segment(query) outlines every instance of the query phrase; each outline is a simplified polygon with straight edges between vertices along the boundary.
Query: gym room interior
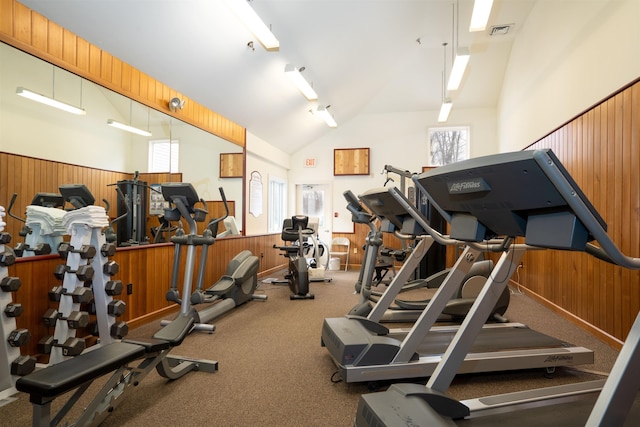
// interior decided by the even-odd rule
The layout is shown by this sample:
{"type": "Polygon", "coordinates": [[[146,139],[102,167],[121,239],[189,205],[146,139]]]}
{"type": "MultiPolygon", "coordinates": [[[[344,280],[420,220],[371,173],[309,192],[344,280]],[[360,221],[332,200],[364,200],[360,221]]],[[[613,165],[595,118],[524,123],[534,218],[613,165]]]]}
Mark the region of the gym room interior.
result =
{"type": "MultiPolygon", "coordinates": [[[[591,402],[569,425],[636,425],[640,419],[637,383],[613,379],[640,372],[640,2],[638,0],[324,0],[106,1],[0,0],[0,308],[3,308],[0,369],[0,425],[185,425],[347,426],[347,425],[472,425],[475,398],[575,384],[598,383],[591,402]],[[466,327],[466,313],[480,313],[479,294],[468,299],[465,314],[430,324],[430,303],[388,322],[392,310],[402,310],[391,291],[402,292],[411,302],[436,301],[441,288],[407,287],[438,272],[445,284],[462,279],[464,257],[476,261],[476,251],[495,269],[478,282],[482,286],[504,276],[508,303],[482,330],[511,323],[549,336],[585,353],[464,367],[443,390],[436,384],[453,344],[424,371],[411,371],[411,363],[425,361],[420,349],[397,374],[376,362],[354,370],[328,341],[340,335],[327,332],[334,325],[351,325],[348,314],[400,349],[407,341],[386,336],[392,328],[416,331],[415,320],[425,318],[426,331],[451,326],[454,335],[466,327]],[[522,159],[523,152],[551,156],[581,207],[567,199],[572,223],[542,234],[556,242],[568,227],[571,243],[548,243],[533,236],[541,222],[522,216],[520,235],[492,235],[493,228],[476,217],[461,233],[458,214],[427,193],[432,179],[498,168],[491,159],[522,159]],[[442,392],[473,415],[448,418],[415,395],[397,397],[406,382],[442,392]],[[600,248],[602,241],[582,218],[582,204],[626,259],[624,263],[600,248]],[[371,409],[378,395],[403,402],[395,417],[371,409]],[[246,10],[263,25],[267,39],[244,23],[239,11],[246,10]],[[472,16],[480,3],[490,4],[483,24],[473,29],[472,16]],[[443,138],[459,138],[455,154],[443,156],[443,138]],[[606,405],[623,401],[620,418],[610,418],[606,405]],[[454,69],[459,58],[468,60],[454,88],[454,69]],[[419,253],[423,242],[436,238],[428,254],[419,253]],[[421,412],[404,413],[418,400],[421,412]]],[[[538,419],[528,411],[500,421],[527,423],[538,419]]],[[[516,191],[538,201],[540,188],[525,185],[516,191]]],[[[568,424],[564,418],[540,418],[550,425],[568,424]]]]}

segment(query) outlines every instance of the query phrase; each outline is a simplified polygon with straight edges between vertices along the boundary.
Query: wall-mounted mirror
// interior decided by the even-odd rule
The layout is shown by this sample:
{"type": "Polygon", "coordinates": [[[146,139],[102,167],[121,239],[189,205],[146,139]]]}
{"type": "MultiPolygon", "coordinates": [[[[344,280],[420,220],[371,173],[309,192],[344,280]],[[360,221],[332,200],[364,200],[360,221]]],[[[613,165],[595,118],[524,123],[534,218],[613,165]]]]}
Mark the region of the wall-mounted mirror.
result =
{"type": "Polygon", "coordinates": [[[203,200],[220,200],[218,187],[223,187],[227,198],[235,202],[235,218],[237,224],[243,224],[243,178],[220,178],[220,153],[242,153],[244,148],[141,104],[10,46],[0,42],[0,151],[69,164],[127,173],[149,172],[149,149],[151,142],[170,141],[179,146],[177,168],[174,161],[171,167],[182,174],[183,181],[192,183],[203,200]],[[84,109],[86,115],[74,115],[15,95],[18,86],[84,109]],[[151,132],[151,136],[141,136],[106,125],[110,119],[151,132]]]}

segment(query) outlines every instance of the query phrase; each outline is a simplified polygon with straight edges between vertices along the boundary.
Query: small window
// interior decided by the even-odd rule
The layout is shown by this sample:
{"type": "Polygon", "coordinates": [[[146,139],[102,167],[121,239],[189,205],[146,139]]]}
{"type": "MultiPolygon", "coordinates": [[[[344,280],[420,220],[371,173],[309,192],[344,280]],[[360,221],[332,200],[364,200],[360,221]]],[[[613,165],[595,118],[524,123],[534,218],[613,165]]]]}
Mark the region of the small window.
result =
{"type": "Polygon", "coordinates": [[[287,181],[279,178],[271,177],[269,179],[269,195],[268,228],[269,232],[278,232],[282,231],[282,226],[286,215],[287,199],[287,181]]]}
{"type": "Polygon", "coordinates": [[[319,221],[318,227],[324,227],[325,196],[324,190],[318,190],[313,188],[313,186],[305,185],[303,188],[302,196],[303,200],[302,214],[311,217],[317,217],[319,221]]]}
{"type": "Polygon", "coordinates": [[[445,128],[429,128],[429,166],[439,166],[448,164],[467,159],[469,158],[469,127],[449,127],[445,128]]]}
{"type": "Polygon", "coordinates": [[[178,166],[179,154],[179,142],[176,140],[171,141],[167,140],[153,140],[149,142],[149,147],[148,170],[150,173],[157,172],[166,172],[177,173],[179,170],[178,166]]]}

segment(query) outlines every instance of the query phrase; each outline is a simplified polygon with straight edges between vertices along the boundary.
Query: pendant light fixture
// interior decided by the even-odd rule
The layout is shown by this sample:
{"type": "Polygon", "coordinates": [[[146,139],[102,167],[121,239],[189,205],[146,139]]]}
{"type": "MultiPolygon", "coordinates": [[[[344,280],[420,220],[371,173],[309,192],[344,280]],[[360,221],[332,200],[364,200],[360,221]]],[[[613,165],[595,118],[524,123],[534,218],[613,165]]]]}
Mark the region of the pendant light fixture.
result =
{"type": "MultiPolygon", "coordinates": [[[[128,132],[143,136],[150,137],[153,135],[150,131],[138,128],[131,125],[132,115],[132,105],[133,101],[130,99],[130,111],[129,124],[122,123],[113,119],[108,119],[107,122],[108,125],[128,132]]],[[[148,109],[148,121],[147,128],[149,128],[149,117],[150,113],[148,109]]]]}
{"type": "Polygon", "coordinates": [[[460,85],[470,58],[470,53],[468,48],[459,48],[459,0],[454,7],[455,7],[453,27],[455,32],[454,36],[455,36],[453,45],[454,47],[454,59],[447,86],[447,90],[453,91],[458,89],[460,85]]]}
{"type": "MultiPolygon", "coordinates": [[[[16,88],[16,95],[56,108],[77,115],[86,115],[86,111],[83,108],[77,107],[55,99],[55,66],[52,67],[52,96],[50,97],[33,91],[20,86],[16,88]]],[[[82,80],[80,80],[80,89],[81,105],[82,103],[82,80]]]]}
{"type": "Polygon", "coordinates": [[[446,88],[446,74],[447,70],[446,63],[446,49],[447,45],[446,41],[443,45],[443,61],[442,84],[442,102],[439,113],[438,118],[438,122],[443,123],[447,121],[449,115],[452,108],[452,102],[450,98],[446,98],[445,86],[446,88]]]}

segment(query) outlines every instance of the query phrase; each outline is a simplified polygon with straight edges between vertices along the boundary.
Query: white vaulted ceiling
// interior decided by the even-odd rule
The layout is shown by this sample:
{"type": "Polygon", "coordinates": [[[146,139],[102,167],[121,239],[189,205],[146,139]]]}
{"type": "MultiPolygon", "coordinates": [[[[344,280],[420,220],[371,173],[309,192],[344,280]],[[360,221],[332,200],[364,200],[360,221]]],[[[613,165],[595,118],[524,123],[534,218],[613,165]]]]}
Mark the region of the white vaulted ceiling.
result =
{"type": "Polygon", "coordinates": [[[471,58],[461,88],[450,94],[456,108],[477,108],[496,107],[512,43],[536,0],[495,0],[487,31],[468,33],[473,0],[254,0],[249,3],[280,41],[280,50],[267,53],[221,0],[20,0],[27,6],[100,48],[212,110],[245,127],[253,134],[288,153],[294,153],[332,130],[308,112],[318,105],[328,105],[339,126],[364,113],[381,113],[438,110],[443,97],[443,67],[446,48],[447,70],[451,69],[452,49],[455,45],[470,48],[471,58]],[[284,75],[284,68],[287,63],[306,68],[303,74],[319,95],[317,103],[307,101],[284,75]],[[490,26],[512,24],[508,35],[489,36],[490,26]],[[254,49],[247,47],[254,40],[254,49]]]}

